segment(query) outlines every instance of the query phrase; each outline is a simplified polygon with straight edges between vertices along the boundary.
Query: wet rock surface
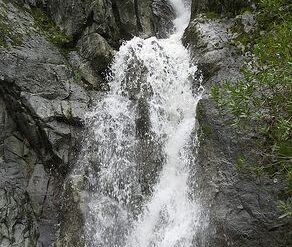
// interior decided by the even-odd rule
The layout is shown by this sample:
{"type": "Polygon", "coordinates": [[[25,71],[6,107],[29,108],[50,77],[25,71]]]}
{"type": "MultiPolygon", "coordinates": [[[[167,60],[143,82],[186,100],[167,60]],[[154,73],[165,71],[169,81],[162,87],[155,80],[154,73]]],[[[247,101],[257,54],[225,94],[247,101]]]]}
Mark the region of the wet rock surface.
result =
{"type": "MultiPolygon", "coordinates": [[[[104,77],[107,67],[121,42],[135,36],[147,37],[155,34],[159,37],[165,37],[174,17],[173,9],[166,1],[118,0],[95,1],[67,0],[0,0],[0,247],[17,246],[84,246],[84,216],[87,212],[86,203],[89,197],[86,181],[86,170],[83,177],[77,177],[70,173],[75,161],[81,138],[84,115],[93,102],[101,96],[98,90],[108,89],[104,77]],[[71,38],[68,42],[57,44],[52,42],[38,25],[39,21],[33,13],[34,9],[44,13],[57,25],[62,38],[64,34],[71,38]]],[[[251,161],[256,154],[253,148],[254,135],[240,135],[228,127],[207,95],[211,86],[227,79],[240,78],[239,69],[243,62],[243,57],[228,44],[232,35],[228,32],[234,20],[223,19],[210,21],[196,15],[200,12],[213,11],[220,14],[235,13],[238,6],[245,6],[245,1],[193,1],[193,19],[186,31],[184,41],[189,47],[203,74],[206,94],[200,105],[199,122],[204,132],[198,159],[199,167],[197,172],[202,179],[197,182],[206,196],[203,200],[210,212],[210,231],[209,246],[289,246],[291,238],[287,232],[291,223],[279,219],[275,204],[280,186],[267,179],[258,179],[239,173],[234,166],[240,153],[247,153],[251,161]]],[[[152,156],[143,163],[153,163],[153,167],[145,167],[144,174],[154,174],[158,157],[152,155],[153,150],[141,140],[141,156],[152,156]]],[[[147,128],[142,124],[138,130],[142,140],[147,134],[147,128]]],[[[149,182],[143,189],[147,194],[153,182],[147,177],[143,178],[149,182]]],[[[145,119],[142,108],[141,115],[141,124],[145,119]]]]}
{"type": "Polygon", "coordinates": [[[231,127],[226,127],[226,123],[227,119],[222,118],[218,110],[210,99],[206,97],[201,102],[199,106],[199,120],[201,131],[201,141],[198,156],[196,175],[199,190],[201,194],[204,206],[209,217],[209,226],[206,246],[282,246],[287,246],[291,245],[291,220],[278,218],[282,215],[278,212],[277,205],[278,195],[282,188],[281,180],[273,180],[264,176],[258,177],[243,169],[239,169],[239,161],[240,157],[246,157],[245,164],[253,166],[257,157],[256,146],[257,137],[252,133],[239,133],[231,127]]]}
{"type": "Polygon", "coordinates": [[[0,180],[1,202],[1,223],[0,246],[51,246],[56,240],[56,234],[61,202],[61,189],[66,174],[70,169],[70,163],[77,138],[82,126],[82,119],[89,103],[89,97],[85,89],[74,80],[72,69],[58,49],[49,42],[36,28],[34,19],[30,14],[30,9],[21,9],[17,3],[0,1],[1,17],[1,25],[11,28],[5,32],[5,42],[0,49],[0,70],[1,126],[0,180]]]}
{"type": "Polygon", "coordinates": [[[100,97],[100,91],[107,90],[108,86],[105,81],[105,75],[115,53],[122,42],[136,36],[149,37],[159,32],[158,21],[154,19],[152,1],[131,0],[127,1],[113,0],[99,1],[43,0],[0,0],[0,142],[0,246],[84,246],[84,216],[87,212],[84,202],[88,200],[88,190],[85,179],[75,177],[71,170],[77,160],[76,155],[80,145],[81,135],[84,129],[83,122],[84,116],[91,104],[100,97]]]}
{"type": "Polygon", "coordinates": [[[241,20],[244,26],[247,18],[254,20],[251,16],[237,16],[236,19],[223,18],[208,19],[205,14],[199,14],[207,10],[198,7],[212,8],[211,1],[193,1],[193,16],[184,36],[184,42],[189,48],[192,55],[203,75],[203,85],[205,89],[205,94],[198,107],[198,119],[200,131],[200,145],[197,162],[197,168],[192,172],[197,180],[197,186],[194,190],[199,191],[209,219],[209,228],[204,236],[206,240],[204,246],[236,246],[240,247],[265,246],[291,246],[291,220],[279,218],[280,214],[277,208],[277,200],[282,187],[281,181],[263,177],[257,177],[246,170],[240,169],[238,164],[240,157],[245,157],[246,166],[252,166],[257,159],[257,142],[258,136],[254,133],[240,131],[230,126],[229,116],[222,116],[210,96],[210,90],[213,85],[219,85],[226,80],[234,81],[241,78],[240,70],[249,54],[245,54],[231,43],[234,34],[230,31],[236,20],[241,20]]]}
{"type": "Polygon", "coordinates": [[[155,33],[157,37],[162,38],[166,38],[169,33],[169,31],[173,29],[173,24],[172,22],[174,18],[175,20],[175,13],[172,6],[165,0],[154,0],[152,4],[154,18],[155,28],[155,33]]]}

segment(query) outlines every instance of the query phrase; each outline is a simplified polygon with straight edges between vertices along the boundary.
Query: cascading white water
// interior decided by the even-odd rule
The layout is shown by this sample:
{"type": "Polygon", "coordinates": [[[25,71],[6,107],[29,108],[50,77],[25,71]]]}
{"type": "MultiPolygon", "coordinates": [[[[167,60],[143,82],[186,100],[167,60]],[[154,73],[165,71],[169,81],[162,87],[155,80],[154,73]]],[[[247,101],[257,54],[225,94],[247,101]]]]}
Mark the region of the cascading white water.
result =
{"type": "Polygon", "coordinates": [[[90,202],[86,225],[87,246],[116,247],[186,247],[197,246],[194,242],[200,211],[199,203],[191,196],[189,179],[190,167],[194,165],[195,158],[192,149],[196,140],[195,128],[196,118],[196,107],[202,93],[202,88],[194,86],[197,69],[193,64],[187,51],[180,41],[183,32],[189,20],[190,12],[182,0],[169,0],[177,14],[174,25],[176,31],[167,39],[159,40],[154,37],[145,40],[136,37],[122,45],[113,62],[109,79],[110,87],[110,93],[102,98],[92,111],[87,116],[87,123],[90,129],[90,135],[84,150],[83,165],[90,167],[89,179],[94,191],[90,202]],[[154,182],[147,184],[148,192],[144,189],[147,179],[154,182]]]}

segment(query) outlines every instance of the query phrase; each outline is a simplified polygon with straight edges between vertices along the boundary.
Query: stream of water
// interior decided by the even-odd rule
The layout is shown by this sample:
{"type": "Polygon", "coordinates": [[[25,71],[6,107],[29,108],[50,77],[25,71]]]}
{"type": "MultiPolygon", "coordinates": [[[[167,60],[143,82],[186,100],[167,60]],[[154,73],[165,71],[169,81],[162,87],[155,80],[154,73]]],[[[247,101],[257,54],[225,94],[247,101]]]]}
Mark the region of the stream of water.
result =
{"type": "Polygon", "coordinates": [[[196,107],[201,97],[202,91],[197,78],[197,68],[192,62],[186,48],[182,45],[181,38],[184,30],[189,22],[190,12],[188,5],[181,0],[169,0],[176,13],[177,17],[174,21],[174,32],[166,39],[158,39],[154,37],[146,39],[136,37],[122,45],[115,57],[109,78],[110,92],[102,98],[90,113],[86,117],[90,132],[83,158],[83,163],[90,164],[89,179],[93,191],[86,220],[86,228],[87,246],[98,247],[187,247],[196,246],[195,240],[201,211],[198,201],[192,194],[193,190],[190,180],[190,169],[195,165],[196,125],[196,107]]]}

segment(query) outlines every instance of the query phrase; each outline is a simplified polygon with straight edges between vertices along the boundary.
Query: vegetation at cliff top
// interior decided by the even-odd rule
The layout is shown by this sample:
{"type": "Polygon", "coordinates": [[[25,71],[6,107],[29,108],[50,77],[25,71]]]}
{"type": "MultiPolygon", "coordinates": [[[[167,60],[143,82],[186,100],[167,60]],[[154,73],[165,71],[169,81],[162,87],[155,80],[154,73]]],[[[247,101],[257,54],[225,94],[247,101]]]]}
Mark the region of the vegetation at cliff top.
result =
{"type": "Polygon", "coordinates": [[[248,36],[244,33],[245,41],[251,45],[251,50],[255,57],[242,70],[244,78],[234,83],[229,81],[224,82],[222,87],[217,86],[213,87],[211,95],[221,109],[232,116],[232,122],[234,126],[242,128],[248,128],[252,131],[256,131],[262,138],[259,144],[259,148],[261,155],[259,162],[252,168],[259,174],[265,173],[271,176],[282,177],[285,179],[285,189],[281,196],[279,206],[283,213],[283,217],[292,215],[292,132],[292,31],[292,5],[290,0],[259,0],[257,4],[258,8],[257,18],[258,26],[256,30],[253,34],[248,36]]]}

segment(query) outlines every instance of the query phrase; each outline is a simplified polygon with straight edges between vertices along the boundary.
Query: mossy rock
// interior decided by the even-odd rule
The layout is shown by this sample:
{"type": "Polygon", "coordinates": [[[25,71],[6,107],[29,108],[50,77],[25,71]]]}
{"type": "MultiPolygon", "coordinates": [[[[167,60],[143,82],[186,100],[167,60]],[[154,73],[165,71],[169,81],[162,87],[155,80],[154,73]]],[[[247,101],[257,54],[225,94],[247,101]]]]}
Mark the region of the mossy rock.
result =
{"type": "Polygon", "coordinates": [[[212,11],[207,12],[203,13],[206,19],[213,20],[220,19],[221,15],[219,13],[212,11]]]}
{"type": "Polygon", "coordinates": [[[203,103],[201,102],[199,102],[197,108],[197,118],[200,125],[201,139],[201,141],[203,141],[210,138],[213,134],[213,129],[211,125],[206,121],[206,110],[203,103]]]}
{"type": "Polygon", "coordinates": [[[251,50],[253,46],[255,43],[257,34],[257,30],[247,33],[244,28],[244,24],[242,22],[240,18],[237,18],[232,26],[229,31],[233,34],[233,38],[230,42],[230,45],[235,46],[240,53],[243,53],[247,51],[245,50],[251,50]]]}
{"type": "Polygon", "coordinates": [[[192,6],[192,17],[194,18],[197,14],[204,13],[211,13],[222,14],[230,17],[239,14],[242,10],[243,9],[250,8],[250,2],[245,0],[196,0],[198,1],[193,1],[192,6]]]}
{"type": "MultiPolygon", "coordinates": [[[[22,44],[23,38],[22,34],[18,33],[13,27],[13,26],[9,21],[5,12],[4,10],[1,14],[0,12],[0,47],[5,48],[9,47],[10,46],[19,46],[22,44]]],[[[2,5],[0,8],[2,12],[2,5]]]]}
{"type": "Polygon", "coordinates": [[[40,8],[31,8],[31,13],[34,19],[34,23],[36,28],[41,31],[48,40],[53,44],[64,51],[68,50],[71,51],[72,47],[73,37],[65,34],[65,33],[60,30],[60,29],[50,17],[40,8]]]}

